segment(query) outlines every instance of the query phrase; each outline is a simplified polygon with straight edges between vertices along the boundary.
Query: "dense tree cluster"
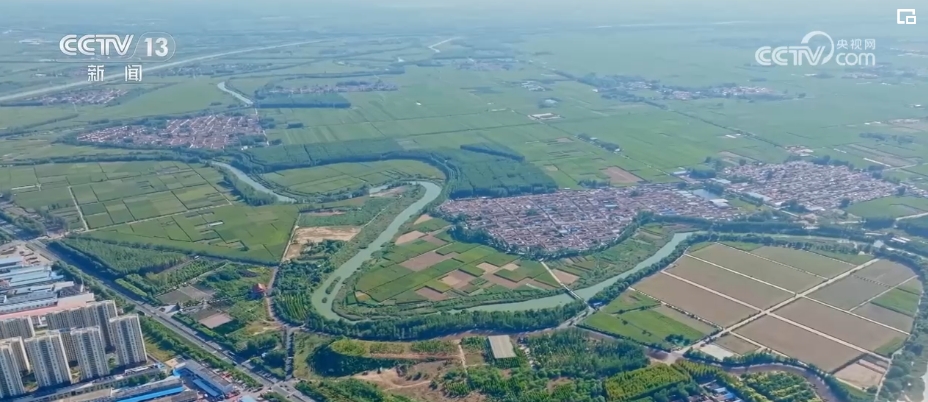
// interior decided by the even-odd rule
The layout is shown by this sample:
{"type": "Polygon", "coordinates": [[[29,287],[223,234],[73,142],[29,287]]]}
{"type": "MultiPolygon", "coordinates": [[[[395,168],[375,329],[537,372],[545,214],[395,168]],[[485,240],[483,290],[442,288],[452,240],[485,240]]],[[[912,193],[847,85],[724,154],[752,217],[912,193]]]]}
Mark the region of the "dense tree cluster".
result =
{"type": "Polygon", "coordinates": [[[347,108],[351,107],[351,102],[339,94],[335,93],[309,93],[297,94],[275,93],[270,93],[260,90],[255,92],[255,106],[259,108],[347,108]]]}
{"type": "Polygon", "coordinates": [[[488,312],[479,311],[451,313],[442,313],[419,316],[352,323],[344,320],[335,321],[324,318],[313,311],[307,313],[306,327],[313,331],[359,339],[380,340],[410,340],[434,338],[456,333],[470,331],[491,330],[503,332],[524,332],[554,327],[581,312],[585,306],[580,301],[550,309],[507,312],[500,311],[488,312]]]}
{"type": "Polygon", "coordinates": [[[532,352],[532,356],[541,374],[550,378],[568,377],[575,378],[598,378],[610,376],[625,371],[629,371],[645,367],[649,362],[642,348],[636,344],[621,340],[598,340],[590,338],[587,332],[572,328],[537,336],[527,337],[523,341],[532,352]]]}
{"type": "Polygon", "coordinates": [[[96,241],[80,238],[63,238],[56,242],[61,243],[56,250],[71,254],[76,250],[104,267],[109,274],[114,276],[135,273],[143,274],[153,272],[158,272],[186,260],[186,256],[182,254],[135,247],[127,247],[96,241]]]}
{"type": "Polygon", "coordinates": [[[491,196],[498,197],[529,193],[542,193],[556,190],[556,183],[537,167],[513,157],[515,151],[508,151],[493,145],[492,154],[487,152],[491,148],[486,148],[478,152],[472,150],[449,148],[406,150],[393,140],[358,140],[322,144],[302,145],[289,145],[252,149],[239,156],[234,163],[245,172],[262,173],[288,169],[337,163],[360,162],[394,159],[417,160],[434,166],[443,172],[448,179],[449,196],[456,198],[478,196],[491,196]]]}
{"type": "Polygon", "coordinates": [[[47,230],[46,226],[41,222],[28,216],[22,215],[18,215],[14,216],[4,211],[0,210],[0,220],[8,222],[19,229],[23,231],[26,235],[35,237],[45,235],[47,230]]]}
{"type": "Polygon", "coordinates": [[[259,191],[249,184],[242,181],[234,174],[223,168],[217,169],[222,173],[224,180],[234,191],[236,195],[237,195],[249,205],[254,206],[270,205],[277,202],[277,197],[272,194],[259,191]]]}
{"type": "Polygon", "coordinates": [[[474,144],[461,145],[460,149],[464,150],[509,158],[518,161],[524,161],[524,157],[516,151],[503,145],[495,143],[478,143],[474,144]]]}

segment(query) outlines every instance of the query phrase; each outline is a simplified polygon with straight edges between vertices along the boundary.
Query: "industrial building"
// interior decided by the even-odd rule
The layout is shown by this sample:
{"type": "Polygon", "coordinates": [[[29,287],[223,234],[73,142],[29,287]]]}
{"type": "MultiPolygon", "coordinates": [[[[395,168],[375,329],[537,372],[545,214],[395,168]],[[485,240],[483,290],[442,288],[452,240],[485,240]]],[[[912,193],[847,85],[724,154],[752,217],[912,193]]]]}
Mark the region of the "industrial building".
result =
{"type": "Polygon", "coordinates": [[[205,367],[194,361],[185,361],[182,365],[178,366],[179,369],[187,372],[195,378],[193,382],[199,387],[212,397],[222,397],[233,394],[236,390],[235,385],[217,374],[213,371],[205,367]]]}
{"type": "Polygon", "coordinates": [[[145,347],[143,335],[140,324],[139,317],[135,315],[127,315],[113,318],[109,320],[110,331],[114,338],[116,349],[117,362],[121,366],[134,366],[140,364],[144,364],[147,360],[147,355],[145,347]]]}
{"type": "Polygon", "coordinates": [[[50,330],[45,334],[25,340],[25,347],[27,356],[31,364],[37,382],[40,388],[53,387],[71,384],[71,376],[61,335],[58,331],[50,330]]]}
{"type": "Polygon", "coordinates": [[[0,259],[0,320],[46,314],[53,311],[82,306],[93,301],[93,294],[85,291],[82,286],[76,286],[72,281],[67,281],[49,265],[24,265],[23,257],[15,256],[0,259]]]}
{"type": "Polygon", "coordinates": [[[92,327],[90,328],[85,328],[69,330],[76,354],[76,359],[81,372],[81,381],[91,380],[109,375],[109,368],[103,339],[102,330],[98,327],[92,327]]]}
{"type": "Polygon", "coordinates": [[[25,390],[22,378],[21,370],[16,357],[12,346],[8,344],[0,344],[0,398],[8,398],[25,394],[25,390]]]}

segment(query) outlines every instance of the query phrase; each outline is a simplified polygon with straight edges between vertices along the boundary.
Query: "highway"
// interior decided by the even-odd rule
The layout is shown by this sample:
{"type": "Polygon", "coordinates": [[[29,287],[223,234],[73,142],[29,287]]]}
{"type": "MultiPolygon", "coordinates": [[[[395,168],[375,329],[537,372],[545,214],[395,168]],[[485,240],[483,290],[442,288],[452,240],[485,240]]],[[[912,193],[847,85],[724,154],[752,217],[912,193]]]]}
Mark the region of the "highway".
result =
{"type": "MultiPolygon", "coordinates": [[[[233,365],[264,386],[262,391],[274,391],[286,396],[292,400],[294,399],[305,402],[316,402],[298,392],[294,387],[297,381],[280,381],[264,376],[259,372],[248,362],[236,357],[230,352],[226,351],[219,345],[211,341],[202,338],[193,330],[175,321],[156,307],[138,301],[121,291],[107,280],[94,276],[94,278],[102,283],[122,298],[135,304],[137,310],[147,316],[153,318],[190,342],[211,353],[217,358],[233,365]]],[[[75,267],[80,267],[75,262],[56,253],[48,248],[39,240],[33,240],[26,243],[44,257],[54,261],[60,260],[66,262],[75,267]]]]}
{"type": "MultiPolygon", "coordinates": [[[[194,57],[174,62],[145,67],[146,72],[169,68],[193,62],[240,54],[258,51],[317,43],[325,41],[325,39],[319,39],[317,40],[296,42],[284,44],[252,48],[229,51],[207,55],[194,57]]],[[[4,102],[17,99],[84,86],[99,83],[91,81],[81,81],[72,83],[57,85],[44,88],[25,91],[9,95],[0,96],[0,102],[4,102]]],[[[109,75],[104,77],[102,81],[108,81],[123,78],[121,75],[109,75]]]]}

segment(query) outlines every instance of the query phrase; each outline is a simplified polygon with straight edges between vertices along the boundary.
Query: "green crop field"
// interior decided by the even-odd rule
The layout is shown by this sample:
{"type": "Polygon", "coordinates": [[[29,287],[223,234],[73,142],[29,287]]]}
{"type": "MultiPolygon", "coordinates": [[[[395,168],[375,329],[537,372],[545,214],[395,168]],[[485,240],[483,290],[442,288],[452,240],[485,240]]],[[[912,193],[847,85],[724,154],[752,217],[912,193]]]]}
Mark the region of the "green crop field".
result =
{"type": "Polygon", "coordinates": [[[201,253],[213,256],[272,264],[278,263],[283,255],[298,215],[297,206],[278,206],[252,207],[232,205],[197,211],[135,223],[119,225],[91,232],[85,235],[93,238],[111,241],[148,244],[195,253],[201,253]]]}
{"type": "Polygon", "coordinates": [[[14,204],[28,210],[50,210],[55,216],[67,216],[69,227],[82,229],[81,214],[87,223],[88,230],[112,225],[159,217],[196,209],[230,204],[227,189],[220,187],[221,175],[212,168],[195,166],[177,162],[104,162],[100,163],[47,164],[25,167],[12,167],[0,168],[0,190],[12,191],[14,204]]]}
{"type": "Polygon", "coordinates": [[[403,160],[357,163],[341,163],[318,167],[304,168],[287,170],[261,175],[265,180],[285,188],[296,194],[309,195],[336,193],[353,190],[366,186],[373,187],[399,180],[415,178],[434,179],[440,179],[444,177],[440,171],[422,162],[403,160]]]}
{"type": "Polygon", "coordinates": [[[887,197],[866,202],[852,204],[846,209],[850,213],[865,218],[869,218],[886,217],[895,218],[928,212],[928,199],[913,197],[887,197]]]}
{"type": "MultiPolygon", "coordinates": [[[[608,334],[621,337],[647,345],[656,345],[666,348],[670,348],[682,344],[688,345],[712,333],[715,329],[711,326],[688,317],[674,310],[664,311],[654,304],[641,301],[637,305],[645,308],[630,309],[617,314],[610,313],[604,309],[585,319],[581,324],[585,327],[608,334]]],[[[629,295],[629,300],[637,296],[629,295]]],[[[612,310],[618,307],[613,305],[612,310]]]]}
{"type": "Polygon", "coordinates": [[[886,308],[911,317],[914,317],[917,311],[920,295],[896,288],[888,292],[883,294],[871,301],[875,305],[886,308]]]}

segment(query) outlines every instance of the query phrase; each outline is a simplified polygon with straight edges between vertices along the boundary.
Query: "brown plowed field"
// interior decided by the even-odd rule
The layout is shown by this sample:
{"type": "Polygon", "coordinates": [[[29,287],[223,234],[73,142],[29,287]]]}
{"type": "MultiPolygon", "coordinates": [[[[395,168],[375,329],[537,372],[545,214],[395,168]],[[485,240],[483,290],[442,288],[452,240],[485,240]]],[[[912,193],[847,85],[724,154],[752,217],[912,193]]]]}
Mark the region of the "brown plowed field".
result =
{"type": "Polygon", "coordinates": [[[916,275],[912,270],[905,266],[891,261],[884,260],[880,260],[858,271],[854,274],[865,279],[873,280],[892,287],[900,284],[916,275]]]}
{"type": "Polygon", "coordinates": [[[792,294],[749,278],[708,264],[693,258],[686,257],[678,260],[676,266],[666,271],[672,274],[688,280],[756,307],[763,309],[772,306],[789,298],[792,294]]]}
{"type": "Polygon", "coordinates": [[[736,333],[786,355],[813,364],[826,371],[831,372],[851,361],[857,359],[862,353],[854,349],[788,323],[771,316],[764,316],[736,330],[736,333]]]}
{"type": "Polygon", "coordinates": [[[775,314],[805,326],[865,349],[873,351],[899,337],[905,337],[906,335],[835,309],[807,299],[801,298],[773,312],[775,314]]]}
{"type": "Polygon", "coordinates": [[[795,292],[806,290],[825,280],[821,278],[774,262],[765,260],[755,255],[720,244],[714,244],[692,253],[693,256],[774,285],[795,292]]]}
{"type": "Polygon", "coordinates": [[[808,295],[808,297],[847,310],[851,309],[889,289],[876,283],[858,278],[854,275],[850,275],[835,282],[808,295]]]}
{"type": "Polygon", "coordinates": [[[757,311],[687,283],[663,274],[657,274],[647,278],[634,286],[636,290],[663,301],[678,308],[689,312],[703,319],[724,327],[735,323],[749,316],[757,311]]]}
{"type": "Polygon", "coordinates": [[[913,318],[900,313],[869,303],[867,303],[853,311],[854,313],[873,320],[907,332],[911,330],[914,321],[913,318]]]}
{"type": "Polygon", "coordinates": [[[764,246],[752,251],[750,253],[778,262],[785,264],[804,271],[830,278],[854,268],[854,265],[824,256],[806,251],[789,248],[779,247],[768,247],[764,246]]]}

